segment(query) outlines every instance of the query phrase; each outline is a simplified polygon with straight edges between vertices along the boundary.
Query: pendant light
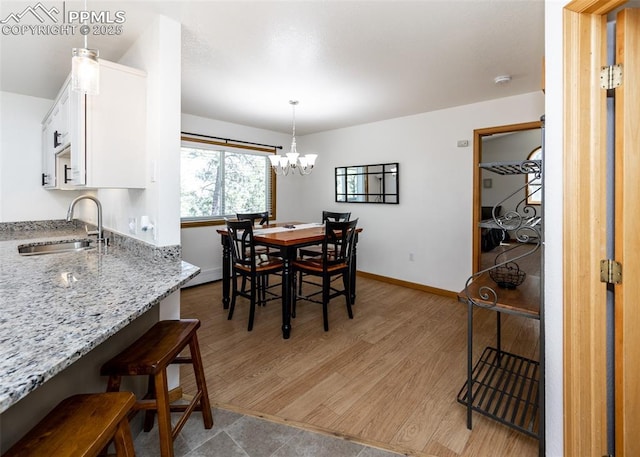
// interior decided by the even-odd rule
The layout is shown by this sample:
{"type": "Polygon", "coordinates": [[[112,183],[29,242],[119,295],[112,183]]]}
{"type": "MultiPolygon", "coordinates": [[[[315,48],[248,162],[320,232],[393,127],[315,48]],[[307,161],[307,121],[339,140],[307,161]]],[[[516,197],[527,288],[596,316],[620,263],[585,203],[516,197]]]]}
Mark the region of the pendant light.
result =
{"type": "MultiPolygon", "coordinates": [[[[74,91],[89,95],[98,95],[99,91],[99,71],[98,50],[88,48],[87,40],[87,36],[91,29],[85,24],[80,27],[80,31],[84,37],[84,48],[72,48],[72,67],[71,86],[74,91]]],[[[85,0],[84,5],[85,14],[87,11],[87,5],[85,0]]]]}

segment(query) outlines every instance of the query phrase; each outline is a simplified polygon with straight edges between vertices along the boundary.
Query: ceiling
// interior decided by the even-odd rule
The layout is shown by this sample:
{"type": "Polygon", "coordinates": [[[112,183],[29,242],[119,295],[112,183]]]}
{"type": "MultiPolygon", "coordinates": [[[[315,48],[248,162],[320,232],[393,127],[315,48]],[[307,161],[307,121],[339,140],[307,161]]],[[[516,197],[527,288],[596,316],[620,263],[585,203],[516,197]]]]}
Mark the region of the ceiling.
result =
{"type": "MultiPolygon", "coordinates": [[[[280,132],[291,132],[291,99],[300,100],[296,112],[296,132],[301,135],[409,115],[540,90],[544,44],[544,0],[346,1],[87,1],[88,11],[108,11],[112,19],[122,10],[124,19],[120,35],[89,35],[88,47],[99,49],[101,58],[117,61],[158,13],[182,23],[182,112],[280,132]],[[512,75],[509,84],[495,85],[495,76],[512,75]]],[[[0,90],[53,99],[71,68],[71,47],[83,47],[82,35],[36,35],[13,28],[14,33],[0,33],[0,90]]],[[[0,6],[0,25],[40,24],[31,11],[17,18],[27,7],[73,11],[84,10],[84,1],[1,1],[0,6]]]]}

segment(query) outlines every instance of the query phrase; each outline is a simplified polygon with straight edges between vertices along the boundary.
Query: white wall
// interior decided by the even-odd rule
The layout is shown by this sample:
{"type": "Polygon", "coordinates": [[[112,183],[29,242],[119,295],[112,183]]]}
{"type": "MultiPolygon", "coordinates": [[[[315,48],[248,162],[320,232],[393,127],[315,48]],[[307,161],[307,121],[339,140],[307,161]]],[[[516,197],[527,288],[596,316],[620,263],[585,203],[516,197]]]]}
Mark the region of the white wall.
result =
{"type": "MultiPolygon", "coordinates": [[[[184,260],[201,268],[201,273],[188,284],[194,285],[215,280],[222,278],[221,258],[222,252],[219,236],[216,231],[216,226],[186,228],[181,230],[182,254],[184,260]]],[[[281,152],[288,152],[291,140],[291,135],[229,123],[186,114],[182,114],[182,131],[200,134],[240,140],[283,147],[281,152]]],[[[277,199],[276,218],[282,220],[279,215],[281,202],[286,201],[284,197],[290,190],[287,182],[296,177],[280,177],[276,179],[277,199]]]]}
{"type": "Polygon", "coordinates": [[[41,185],[42,162],[41,157],[41,122],[53,104],[52,100],[45,99],[5,92],[0,92],[0,222],[9,222],[54,219],[65,219],[68,203],[80,192],[53,192],[43,189],[41,185]]]}
{"type": "MultiPolygon", "coordinates": [[[[543,111],[543,93],[533,93],[305,136],[297,138],[299,153],[319,153],[316,168],[312,174],[304,177],[297,175],[278,178],[277,220],[318,221],[323,209],[351,211],[354,218],[358,217],[363,228],[358,249],[358,269],[364,271],[451,291],[460,291],[471,272],[472,177],[473,147],[458,148],[455,143],[460,139],[473,140],[473,129],[538,120],[543,111]],[[340,166],[382,163],[399,161],[400,205],[334,203],[334,168],[340,166]],[[414,253],[414,261],[409,261],[409,253],[414,253]]],[[[221,258],[219,240],[214,228],[182,230],[183,258],[207,270],[220,272],[221,258]]],[[[183,116],[183,130],[244,139],[274,144],[264,139],[269,133],[189,116],[183,116]]],[[[289,137],[281,134],[279,143],[287,147],[289,137]]]]}
{"type": "Polygon", "coordinates": [[[473,129],[538,120],[543,112],[543,96],[541,92],[505,98],[306,136],[298,141],[300,152],[318,152],[318,164],[313,174],[300,180],[295,193],[296,204],[282,205],[278,195],[279,217],[285,219],[317,220],[323,209],[352,211],[352,218],[358,217],[363,228],[358,248],[358,270],[456,292],[462,289],[471,271],[472,189],[473,129]],[[341,166],[399,162],[400,205],[334,203],[334,167],[341,166]],[[470,147],[458,149],[457,140],[470,139],[470,147]],[[415,261],[408,259],[411,252],[415,261]]]}
{"type": "Polygon", "coordinates": [[[545,228],[544,269],[545,309],[544,313],[546,378],[545,382],[546,396],[545,407],[547,456],[558,457],[563,455],[563,311],[563,289],[562,285],[563,271],[562,257],[563,207],[562,201],[563,189],[563,80],[562,17],[565,0],[545,0],[545,61],[546,81],[545,114],[546,118],[545,139],[544,212],[545,228]]]}
{"type": "Polygon", "coordinates": [[[109,189],[98,191],[98,197],[102,201],[104,210],[104,225],[114,230],[149,242],[159,246],[180,245],[180,177],[179,134],[180,130],[181,50],[181,24],[164,16],[158,16],[118,63],[147,71],[147,178],[145,190],[109,189]],[[154,227],[153,231],[140,231],[141,216],[148,216],[154,227]],[[137,223],[137,234],[129,233],[129,219],[135,219],[137,223]]]}

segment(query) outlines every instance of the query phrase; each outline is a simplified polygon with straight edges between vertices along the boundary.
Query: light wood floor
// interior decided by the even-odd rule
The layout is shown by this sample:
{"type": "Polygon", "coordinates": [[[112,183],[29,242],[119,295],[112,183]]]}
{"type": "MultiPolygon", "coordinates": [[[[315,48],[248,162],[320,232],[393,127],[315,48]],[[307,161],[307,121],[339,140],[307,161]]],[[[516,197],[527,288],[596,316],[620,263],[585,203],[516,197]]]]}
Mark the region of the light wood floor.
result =
{"type": "MultiPolygon", "coordinates": [[[[353,321],[348,319],[343,297],[334,299],[329,308],[330,330],[323,332],[321,306],[300,301],[290,340],[282,340],[280,302],[274,301],[257,310],[253,332],[247,332],[248,302],[239,298],[233,320],[229,321],[221,303],[221,282],[186,288],[181,293],[182,317],[198,317],[202,322],[199,337],[210,397],[216,406],[350,439],[362,443],[414,456],[458,457],[463,456],[506,456],[533,457],[538,455],[538,441],[475,413],[473,431],[466,429],[466,409],[455,399],[466,378],[466,306],[454,300],[366,278],[359,277],[353,321]]],[[[503,318],[503,349],[538,360],[538,321],[509,316],[503,318]]],[[[485,346],[495,344],[495,313],[478,308],[475,312],[475,356],[479,356],[485,346]]],[[[181,377],[185,394],[193,391],[193,375],[183,365],[181,377]]]]}

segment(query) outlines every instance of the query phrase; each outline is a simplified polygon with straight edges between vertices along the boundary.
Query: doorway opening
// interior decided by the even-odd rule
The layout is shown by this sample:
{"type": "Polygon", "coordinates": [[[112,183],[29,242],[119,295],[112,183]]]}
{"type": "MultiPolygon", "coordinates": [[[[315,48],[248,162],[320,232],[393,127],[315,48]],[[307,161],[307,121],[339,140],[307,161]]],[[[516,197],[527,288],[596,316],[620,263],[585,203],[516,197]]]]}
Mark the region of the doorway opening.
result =
{"type": "MultiPolygon", "coordinates": [[[[509,181],[510,177],[494,177],[484,176],[480,166],[480,162],[493,161],[514,161],[525,160],[537,147],[541,146],[542,137],[541,132],[542,125],[541,121],[523,123],[492,127],[474,130],[473,196],[472,259],[472,270],[474,274],[483,269],[482,249],[483,245],[482,232],[479,222],[488,217],[484,217],[493,205],[499,203],[498,196],[504,196],[504,188],[512,185],[509,181]]],[[[515,179],[527,179],[521,176],[515,179]]]]}
{"type": "MultiPolygon", "coordinates": [[[[537,311],[532,317],[539,320],[539,341],[537,355],[530,363],[538,368],[535,406],[537,410],[535,414],[538,427],[535,434],[539,441],[539,456],[545,456],[544,383],[544,321],[542,255],[541,245],[544,234],[542,218],[542,178],[544,147],[543,120],[530,122],[474,130],[473,207],[473,275],[466,284],[476,284],[476,294],[469,295],[468,326],[469,330],[468,365],[468,385],[472,384],[472,330],[474,297],[484,300],[487,308],[495,308],[497,319],[497,347],[500,352],[501,313],[513,313],[530,319],[532,315],[521,314],[525,303],[532,304],[537,311]],[[525,292],[497,293],[492,283],[485,283],[483,277],[486,272],[500,289],[514,289],[528,276],[529,284],[535,284],[533,289],[519,289],[525,292]]],[[[468,427],[471,427],[472,394],[468,404],[468,427]]]]}

